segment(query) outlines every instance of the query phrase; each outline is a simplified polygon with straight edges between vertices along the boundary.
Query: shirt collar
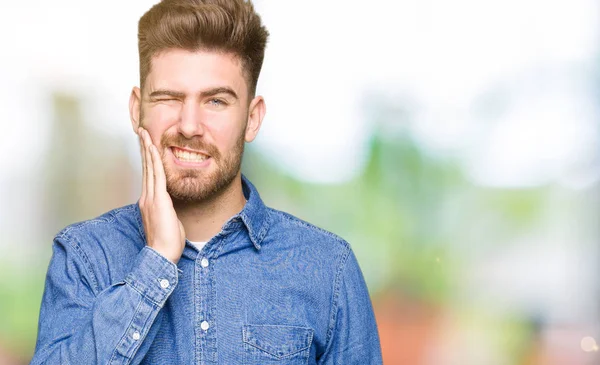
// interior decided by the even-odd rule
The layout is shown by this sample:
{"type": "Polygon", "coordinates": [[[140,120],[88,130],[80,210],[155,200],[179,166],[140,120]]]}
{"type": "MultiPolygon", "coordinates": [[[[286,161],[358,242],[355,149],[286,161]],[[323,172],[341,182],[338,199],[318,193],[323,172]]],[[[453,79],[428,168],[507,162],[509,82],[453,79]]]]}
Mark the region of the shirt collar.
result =
{"type": "Polygon", "coordinates": [[[239,214],[239,216],[245,225],[248,231],[250,239],[257,250],[260,250],[264,238],[269,228],[270,220],[267,208],[260,197],[258,192],[252,183],[242,174],[242,189],[247,202],[242,210],[239,214]]]}

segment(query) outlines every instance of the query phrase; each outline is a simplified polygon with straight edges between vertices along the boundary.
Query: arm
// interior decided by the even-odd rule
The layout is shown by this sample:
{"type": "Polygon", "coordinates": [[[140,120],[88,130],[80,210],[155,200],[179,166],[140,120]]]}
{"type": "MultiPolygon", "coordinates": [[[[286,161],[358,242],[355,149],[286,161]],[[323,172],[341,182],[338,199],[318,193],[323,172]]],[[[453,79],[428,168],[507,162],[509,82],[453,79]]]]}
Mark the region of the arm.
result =
{"type": "Polygon", "coordinates": [[[318,360],[318,364],[323,365],[345,364],[349,365],[356,364],[382,364],[380,344],[376,323],[366,284],[355,257],[352,251],[349,249],[339,269],[334,291],[334,304],[328,332],[328,345],[322,357],[318,360]]]}
{"type": "Polygon", "coordinates": [[[99,288],[86,256],[76,240],[64,233],[55,239],[53,255],[48,271],[40,315],[38,339],[32,364],[137,364],[142,360],[156,334],[160,320],[160,310],[177,284],[177,263],[185,245],[185,231],[175,212],[171,199],[166,190],[166,179],[159,153],[146,131],[140,128],[139,133],[143,171],[142,193],[139,202],[147,243],[137,256],[131,271],[123,281],[102,289],[99,288]]]}
{"type": "Polygon", "coordinates": [[[48,270],[40,313],[36,350],[31,364],[137,364],[142,360],[159,328],[151,324],[160,321],[159,311],[177,284],[177,266],[148,247],[143,248],[136,258],[131,270],[125,279],[100,291],[97,287],[97,282],[82,253],[74,240],[63,235],[56,237],[53,248],[53,254],[48,270]],[[160,285],[163,279],[168,280],[170,286],[160,285]]]}

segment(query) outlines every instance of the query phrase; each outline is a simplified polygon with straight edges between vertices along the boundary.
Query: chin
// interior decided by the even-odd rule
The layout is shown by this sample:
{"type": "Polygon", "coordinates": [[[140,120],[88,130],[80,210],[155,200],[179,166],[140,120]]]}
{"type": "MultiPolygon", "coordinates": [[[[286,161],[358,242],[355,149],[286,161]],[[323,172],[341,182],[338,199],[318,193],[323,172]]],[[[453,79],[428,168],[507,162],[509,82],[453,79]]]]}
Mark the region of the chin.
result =
{"type": "Polygon", "coordinates": [[[211,176],[179,176],[173,179],[173,177],[167,179],[167,191],[173,199],[186,202],[200,202],[210,200],[218,196],[226,190],[233,182],[237,174],[225,176],[219,174],[211,176]]]}

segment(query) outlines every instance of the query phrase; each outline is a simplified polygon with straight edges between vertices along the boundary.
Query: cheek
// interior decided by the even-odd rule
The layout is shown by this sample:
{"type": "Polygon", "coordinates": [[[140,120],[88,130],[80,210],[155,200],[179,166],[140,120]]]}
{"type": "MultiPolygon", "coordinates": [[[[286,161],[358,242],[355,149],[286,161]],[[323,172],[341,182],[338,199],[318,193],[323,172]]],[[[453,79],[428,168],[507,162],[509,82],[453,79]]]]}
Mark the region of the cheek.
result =
{"type": "Polygon", "coordinates": [[[204,119],[206,121],[205,126],[205,133],[210,135],[221,149],[224,150],[230,149],[237,144],[238,140],[244,136],[245,128],[245,121],[244,116],[239,113],[211,113],[212,115],[204,119]]]}
{"type": "Polygon", "coordinates": [[[144,128],[148,131],[154,144],[159,146],[162,137],[168,129],[175,125],[178,119],[178,110],[172,106],[162,105],[151,107],[144,116],[143,124],[144,128]]]}

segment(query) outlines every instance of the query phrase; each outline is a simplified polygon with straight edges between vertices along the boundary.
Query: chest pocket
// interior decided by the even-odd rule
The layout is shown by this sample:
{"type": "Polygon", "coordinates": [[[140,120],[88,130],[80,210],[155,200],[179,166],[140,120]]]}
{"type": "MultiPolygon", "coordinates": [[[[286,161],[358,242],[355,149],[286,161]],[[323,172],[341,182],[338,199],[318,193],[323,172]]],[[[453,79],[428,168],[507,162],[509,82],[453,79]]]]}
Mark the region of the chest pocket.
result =
{"type": "Polygon", "coordinates": [[[295,365],[306,364],[310,353],[310,348],[313,336],[313,330],[309,328],[293,326],[269,325],[243,325],[243,331],[244,353],[244,365],[253,365],[257,364],[264,365],[295,365]]]}

